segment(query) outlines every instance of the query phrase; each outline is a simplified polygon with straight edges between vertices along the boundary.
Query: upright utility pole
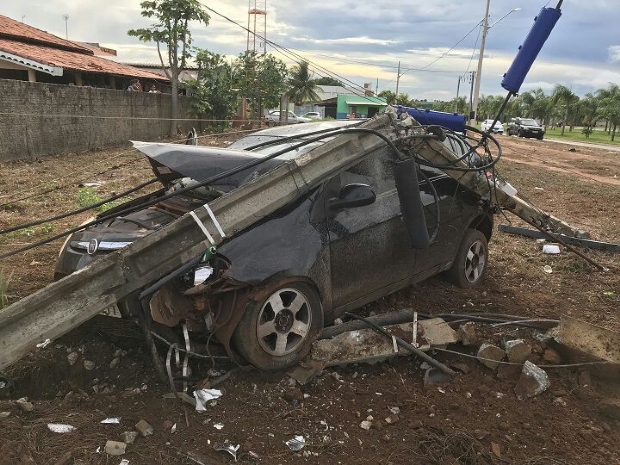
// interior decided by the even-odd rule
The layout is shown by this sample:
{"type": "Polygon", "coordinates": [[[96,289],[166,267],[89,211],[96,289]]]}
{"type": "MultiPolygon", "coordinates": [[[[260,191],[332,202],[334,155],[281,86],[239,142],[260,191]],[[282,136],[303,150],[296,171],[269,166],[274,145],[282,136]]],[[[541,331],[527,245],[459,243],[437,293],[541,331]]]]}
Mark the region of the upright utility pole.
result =
{"type": "Polygon", "coordinates": [[[476,121],[478,102],[479,100],[480,84],[483,59],[486,38],[488,31],[488,21],[490,4],[490,0],[486,0],[486,8],[482,26],[482,34],[480,51],[476,76],[475,87],[472,106],[470,114],[470,125],[475,126],[476,121]]]}
{"type": "Polygon", "coordinates": [[[398,64],[397,77],[396,86],[395,99],[395,103],[397,103],[397,100],[399,88],[399,82],[401,74],[400,75],[401,63],[399,60],[398,64]]]}
{"type": "MultiPolygon", "coordinates": [[[[470,75],[471,79],[470,96],[470,116],[475,112],[474,108],[474,104],[472,99],[474,92],[474,87],[476,80],[476,72],[471,70],[470,75]]],[[[470,125],[475,125],[475,117],[470,119],[474,122],[472,124],[470,121],[470,125]]]]}
{"type": "Polygon", "coordinates": [[[457,89],[455,107],[455,113],[458,113],[458,102],[459,104],[458,98],[459,100],[460,83],[463,77],[461,76],[458,77],[457,89]]]}

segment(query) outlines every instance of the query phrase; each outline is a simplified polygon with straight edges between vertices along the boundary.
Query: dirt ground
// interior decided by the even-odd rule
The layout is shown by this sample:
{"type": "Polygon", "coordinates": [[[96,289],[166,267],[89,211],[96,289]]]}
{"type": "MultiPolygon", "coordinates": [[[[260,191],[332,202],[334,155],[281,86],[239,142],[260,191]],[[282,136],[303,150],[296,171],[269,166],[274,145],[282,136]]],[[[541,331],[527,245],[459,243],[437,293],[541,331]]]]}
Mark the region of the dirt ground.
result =
{"type": "MultiPolygon", "coordinates": [[[[555,464],[620,464],[620,422],[605,405],[610,400],[620,401],[620,385],[599,378],[595,367],[548,369],[552,387],[542,394],[529,400],[518,401],[513,391],[519,373],[509,368],[494,372],[470,358],[444,353],[434,354],[445,363],[462,363],[464,371],[446,386],[425,388],[419,359],[405,357],[378,364],[331,368],[305,386],[296,386],[286,374],[267,375],[243,368],[216,387],[224,393],[201,414],[177,400],[161,398],[170,388],[158,382],[141,336],[133,327],[118,327],[102,316],[21,361],[6,371],[15,390],[0,387],[0,464],[118,464],[124,458],[133,464],[235,463],[231,455],[213,449],[226,441],[240,445],[238,463],[284,463],[555,464]],[[142,418],[154,426],[154,435],[138,437],[121,458],[101,452],[107,440],[118,440],[142,418]],[[292,452],[283,442],[301,434],[307,443],[301,452],[292,452]],[[48,423],[67,423],[78,429],[65,434],[49,432],[48,423]],[[27,395],[35,410],[24,411],[13,401],[27,395]],[[366,432],[359,424],[371,414],[373,427],[366,432]],[[120,424],[101,424],[107,417],[121,417],[120,424]],[[390,424],[384,420],[398,410],[396,421],[390,424]]],[[[611,270],[603,274],[566,249],[559,255],[544,255],[537,241],[495,231],[490,248],[489,274],[483,288],[471,290],[456,289],[437,277],[368,305],[362,310],[367,314],[412,307],[422,313],[477,312],[551,318],[568,315],[620,331],[620,254],[583,249],[587,255],[611,270]],[[542,270],[548,264],[553,273],[542,270]]],[[[620,243],[620,154],[597,149],[576,148],[551,142],[501,137],[504,153],[498,169],[525,197],[552,214],[589,232],[595,239],[620,243]]],[[[145,159],[129,148],[0,165],[0,228],[76,209],[81,183],[102,182],[97,191],[102,198],[149,179],[152,174],[145,159]]],[[[1,261],[0,270],[9,283],[8,296],[12,303],[51,282],[54,262],[64,239],[1,261]]],[[[0,251],[4,252],[40,240],[86,220],[89,214],[0,236],[0,251]]],[[[192,365],[195,379],[207,378],[211,364],[192,365]]],[[[500,331],[487,333],[492,343],[521,333],[500,331]]],[[[239,135],[222,135],[201,141],[224,145],[239,135]]],[[[522,225],[516,218],[497,216],[495,222],[522,225]]],[[[233,368],[218,361],[214,369],[222,371],[233,368]]],[[[456,349],[471,355],[471,348],[456,349]]]]}

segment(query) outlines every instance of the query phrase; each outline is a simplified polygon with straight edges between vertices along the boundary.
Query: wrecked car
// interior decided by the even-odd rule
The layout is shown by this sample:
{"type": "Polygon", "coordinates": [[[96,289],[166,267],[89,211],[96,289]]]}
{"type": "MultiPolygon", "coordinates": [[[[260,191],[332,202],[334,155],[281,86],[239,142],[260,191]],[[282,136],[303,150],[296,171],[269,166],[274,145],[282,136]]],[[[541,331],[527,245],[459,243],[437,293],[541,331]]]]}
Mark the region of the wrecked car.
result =
{"type": "MultiPolygon", "coordinates": [[[[150,298],[147,308],[155,331],[185,325],[190,334],[210,340],[213,335],[231,355],[238,355],[259,369],[278,370],[292,366],[307,354],[314,339],[324,326],[344,313],[419,281],[443,272],[457,285],[467,288],[479,284],[486,274],[493,221],[487,204],[439,169],[421,165],[426,178],[419,181],[420,197],[428,225],[434,225],[436,212],[441,212],[437,237],[429,247],[417,250],[409,245],[394,178],[393,161],[385,147],[361,158],[358,163],[325,180],[322,184],[248,229],[237,233],[217,248],[206,250],[204,256],[187,259],[187,267],[165,279],[150,298]]],[[[63,247],[56,266],[55,277],[59,279],[87,265],[103,255],[123,247],[197,208],[324,143],[326,139],[299,147],[294,144],[319,132],[328,133],[356,123],[330,121],[267,129],[242,138],[225,149],[171,144],[149,144],[149,150],[143,149],[163,187],[157,192],[107,211],[106,215],[198,183],[226,170],[289,146],[291,150],[262,164],[216,182],[162,201],[154,205],[87,228],[70,236],[63,247]]],[[[452,134],[443,143],[458,155],[466,153],[471,147],[466,140],[452,134]]],[[[125,317],[134,316],[131,304],[119,303],[118,312],[125,317]]]]}

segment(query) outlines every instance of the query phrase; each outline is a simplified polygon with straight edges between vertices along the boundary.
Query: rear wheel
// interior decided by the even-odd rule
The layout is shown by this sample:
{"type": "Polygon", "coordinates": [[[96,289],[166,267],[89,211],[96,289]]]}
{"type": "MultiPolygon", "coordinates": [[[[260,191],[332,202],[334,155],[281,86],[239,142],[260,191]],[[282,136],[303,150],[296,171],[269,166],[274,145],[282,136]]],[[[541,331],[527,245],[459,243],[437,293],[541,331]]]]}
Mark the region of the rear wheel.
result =
{"type": "Polygon", "coordinates": [[[257,302],[249,301],[245,312],[233,335],[234,344],[241,356],[257,368],[268,371],[283,370],[294,365],[306,356],[323,325],[323,313],[317,292],[308,284],[299,282],[289,283],[277,285],[269,289],[264,300],[257,302]]]}
{"type": "Polygon", "coordinates": [[[476,286],[483,280],[486,275],[488,260],[488,243],[485,235],[480,231],[473,229],[467,229],[460,246],[455,260],[452,266],[446,273],[447,278],[456,285],[463,288],[470,288],[476,286]]]}

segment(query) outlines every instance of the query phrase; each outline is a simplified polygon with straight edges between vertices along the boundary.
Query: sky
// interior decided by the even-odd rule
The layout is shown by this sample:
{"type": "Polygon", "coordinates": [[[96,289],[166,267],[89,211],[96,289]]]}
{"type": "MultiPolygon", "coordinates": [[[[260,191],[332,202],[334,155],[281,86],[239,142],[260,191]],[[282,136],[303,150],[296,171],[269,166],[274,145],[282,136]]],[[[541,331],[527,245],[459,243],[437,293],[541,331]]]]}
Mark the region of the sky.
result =
{"type": "MultiPolygon", "coordinates": [[[[267,11],[267,38],[307,59],[316,77],[330,76],[359,85],[371,83],[373,89],[395,91],[399,60],[402,66],[398,92],[406,92],[412,98],[432,100],[449,100],[455,97],[460,76],[477,69],[480,43],[480,25],[485,13],[485,0],[402,0],[395,2],[372,0],[249,0],[251,5],[267,11]]],[[[620,84],[620,2],[616,0],[564,0],[562,7],[563,14],[521,88],[521,92],[540,87],[549,94],[556,84],[563,84],[582,96],[612,83],[620,84]]],[[[67,33],[70,40],[99,43],[117,50],[119,62],[154,63],[158,61],[155,47],[126,34],[127,30],[149,26],[153,20],[140,16],[140,0],[19,0],[0,0],[0,13],[62,37],[67,33]],[[70,15],[65,24],[64,14],[70,15]]],[[[502,75],[506,72],[541,8],[545,6],[555,7],[558,0],[491,0],[489,29],[483,60],[481,94],[506,94],[501,85],[502,75]]],[[[191,24],[194,46],[234,57],[246,49],[247,31],[211,12],[209,26],[191,24]]],[[[200,0],[203,4],[244,26],[248,24],[248,0],[200,0]]],[[[269,46],[267,50],[292,66],[293,60],[269,46]]],[[[460,96],[468,95],[470,84],[466,79],[460,83],[460,96]]]]}

